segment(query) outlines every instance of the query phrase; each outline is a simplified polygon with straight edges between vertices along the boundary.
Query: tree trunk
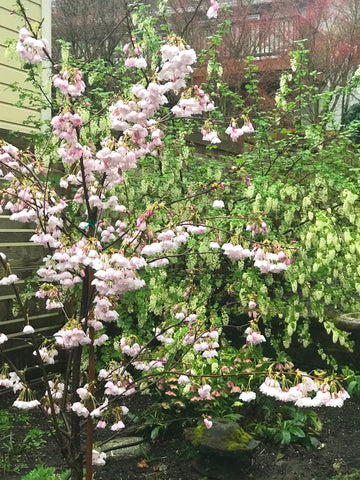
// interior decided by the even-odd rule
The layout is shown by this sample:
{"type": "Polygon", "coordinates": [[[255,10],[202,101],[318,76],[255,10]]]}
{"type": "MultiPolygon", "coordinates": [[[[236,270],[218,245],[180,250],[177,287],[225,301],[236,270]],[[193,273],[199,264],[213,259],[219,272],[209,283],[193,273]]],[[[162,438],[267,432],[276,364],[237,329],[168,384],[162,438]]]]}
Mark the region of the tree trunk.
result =
{"type": "Polygon", "coordinates": [[[83,480],[83,467],[82,456],[80,456],[72,463],[70,467],[71,473],[71,480],[83,480]]]}

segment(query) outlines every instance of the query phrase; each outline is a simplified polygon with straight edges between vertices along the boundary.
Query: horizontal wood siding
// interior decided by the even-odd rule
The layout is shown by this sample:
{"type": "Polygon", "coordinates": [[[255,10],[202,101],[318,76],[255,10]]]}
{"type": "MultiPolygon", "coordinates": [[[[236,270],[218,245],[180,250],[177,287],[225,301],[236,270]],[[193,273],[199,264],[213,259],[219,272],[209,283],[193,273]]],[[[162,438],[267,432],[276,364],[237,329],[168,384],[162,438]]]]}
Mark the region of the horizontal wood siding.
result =
{"type": "MultiPolygon", "coordinates": [[[[25,279],[34,275],[38,267],[47,253],[42,246],[35,245],[28,240],[34,233],[34,226],[11,221],[7,215],[0,215],[0,252],[5,254],[10,265],[12,272],[18,276],[19,280],[16,284],[21,293],[27,285],[25,279]]],[[[22,331],[25,325],[24,314],[13,307],[17,301],[12,286],[0,286],[0,332],[6,334],[9,339],[3,346],[5,351],[18,368],[24,368],[25,364],[35,366],[35,358],[32,353],[33,348],[24,341],[25,336],[22,331]]],[[[40,345],[45,337],[50,337],[62,326],[62,315],[56,311],[46,311],[44,300],[40,300],[33,296],[28,304],[31,325],[36,329],[40,345]]],[[[31,285],[36,289],[36,283],[31,285]]]]}
{"type": "MultiPolygon", "coordinates": [[[[7,48],[6,43],[8,40],[17,41],[19,29],[25,26],[24,20],[19,15],[15,14],[16,4],[15,0],[0,0],[0,129],[2,134],[6,136],[6,130],[16,130],[20,132],[27,133],[34,129],[34,122],[38,122],[42,117],[42,113],[37,106],[28,101],[21,107],[14,106],[18,100],[17,92],[12,92],[9,86],[14,83],[18,83],[19,87],[38,96],[40,92],[34,88],[29,82],[26,82],[27,73],[23,69],[23,63],[21,59],[14,51],[14,47],[7,48]],[[28,119],[30,116],[32,121],[27,125],[22,125],[23,121],[28,119]]],[[[49,25],[51,21],[49,8],[43,9],[41,0],[23,0],[23,3],[30,19],[34,22],[41,22],[44,14],[46,15],[43,28],[48,35],[50,31],[49,25]]],[[[50,4],[50,0],[45,0],[50,4]]]]}

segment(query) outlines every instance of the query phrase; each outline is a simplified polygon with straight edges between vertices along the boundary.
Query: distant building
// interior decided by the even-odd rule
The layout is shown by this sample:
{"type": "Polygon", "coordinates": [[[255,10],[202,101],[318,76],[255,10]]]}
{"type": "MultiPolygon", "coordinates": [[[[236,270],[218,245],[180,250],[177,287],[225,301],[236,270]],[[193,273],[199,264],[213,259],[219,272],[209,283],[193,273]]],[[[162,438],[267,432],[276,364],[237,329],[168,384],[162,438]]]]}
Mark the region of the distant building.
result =
{"type": "MultiPolygon", "coordinates": [[[[15,13],[16,5],[15,0],[0,0],[0,138],[9,140],[9,131],[17,131],[26,134],[34,130],[36,122],[51,115],[46,111],[40,112],[30,104],[28,103],[21,107],[15,106],[18,99],[18,92],[10,90],[9,85],[17,82],[20,88],[24,88],[28,91],[38,92],[31,84],[25,81],[27,74],[23,67],[22,61],[16,54],[12,54],[6,46],[6,42],[10,40],[17,40],[19,29],[25,26],[23,19],[15,13]],[[23,121],[27,120],[30,116],[34,122],[30,120],[29,124],[23,126],[23,121]]],[[[50,40],[51,38],[51,4],[50,0],[23,0],[23,4],[31,21],[40,23],[43,19],[42,30],[42,36],[50,40]]],[[[13,143],[23,144],[22,138],[18,136],[15,140],[10,138],[13,143]]],[[[48,72],[44,70],[43,74],[48,76],[48,72]]]]}

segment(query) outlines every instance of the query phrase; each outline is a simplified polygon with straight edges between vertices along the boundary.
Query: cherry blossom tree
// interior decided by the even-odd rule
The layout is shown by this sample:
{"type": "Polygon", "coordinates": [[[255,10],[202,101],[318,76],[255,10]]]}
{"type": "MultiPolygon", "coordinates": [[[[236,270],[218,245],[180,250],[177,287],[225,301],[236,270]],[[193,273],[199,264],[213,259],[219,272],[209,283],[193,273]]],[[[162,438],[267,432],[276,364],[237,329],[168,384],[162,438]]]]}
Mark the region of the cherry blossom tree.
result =
{"type": "MultiPolygon", "coordinates": [[[[289,269],[297,251],[293,245],[279,245],[274,238],[267,240],[268,228],[262,215],[241,216],[227,229],[219,227],[220,212],[226,209],[222,193],[235,187],[244,192],[252,185],[246,170],[236,166],[209,184],[187,191],[178,188],[175,199],[163,192],[164,169],[183,139],[193,118],[203,123],[203,139],[213,145],[220,142],[216,126],[216,98],[190,81],[197,59],[196,52],[180,36],[170,33],[162,39],[153,28],[150,36],[148,15],[139,13],[133,23],[137,28],[123,48],[126,66],[136,80],[99,112],[93,112],[85,96],[87,87],[80,70],[71,62],[58,65],[52,59],[45,40],[39,37],[18,0],[26,26],[20,30],[16,50],[26,63],[34,66],[48,59],[54,68],[52,81],[59,109],[53,117],[43,144],[36,152],[18,150],[14,145],[2,143],[0,147],[1,175],[8,183],[2,191],[1,210],[10,211],[12,220],[36,223],[36,230],[31,240],[46,249],[47,253],[37,273],[39,285],[34,296],[44,299],[47,310],[61,310],[64,323],[52,340],[42,340],[31,323],[6,256],[0,253],[3,275],[0,284],[12,286],[25,320],[23,333],[34,348],[34,355],[42,373],[43,387],[40,401],[30,386],[25,374],[10,361],[0,373],[0,385],[12,389],[18,396],[13,405],[21,409],[40,408],[49,420],[49,425],[70,468],[72,480],[82,480],[84,464],[86,480],[91,480],[93,465],[104,465],[106,453],[94,448],[94,421],[99,429],[109,423],[111,432],[119,432],[126,427],[128,407],[122,404],[137,392],[144,392],[155,386],[162,388],[170,385],[166,394],[171,397],[177,389],[191,402],[203,404],[219,396],[224,377],[247,378],[242,387],[229,380],[227,385],[244,403],[257,397],[250,383],[255,376],[263,394],[301,406],[341,406],[348,395],[336,378],[295,371],[288,365],[275,371],[272,362],[263,359],[260,348],[266,340],[260,329],[257,293],[251,292],[245,306],[249,319],[242,351],[222,354],[220,346],[221,326],[192,309],[191,294],[197,282],[188,274],[182,302],[164,312],[167,322],[156,324],[143,343],[133,335],[123,335],[116,345],[107,334],[107,324],[118,321],[122,298],[143,289],[149,276],[156,283],[156,275],[175,258],[196,255],[224,257],[230,262],[242,262],[262,275],[281,275],[289,269]],[[135,169],[147,162],[158,161],[158,176],[151,163],[152,186],[141,199],[135,169]],[[94,367],[97,353],[106,342],[120,354],[99,371],[94,367]],[[67,362],[66,373],[50,379],[46,367],[62,354],[67,362]],[[209,232],[212,240],[205,250],[197,247],[200,238],[209,232]],[[53,180],[52,166],[61,161],[61,180],[53,180]],[[249,363],[253,358],[256,364],[249,375],[249,363]],[[157,198],[151,198],[158,183],[157,198]],[[85,429],[86,445],[81,441],[85,429]],[[177,100],[167,106],[170,97],[177,100]],[[201,207],[195,204],[201,198],[201,207]]],[[[250,122],[233,119],[225,133],[233,141],[255,130],[250,122]]],[[[216,22],[218,4],[212,0],[207,11],[208,17],[216,22]]],[[[0,332],[0,347],[8,342],[6,335],[0,332]]],[[[210,417],[205,415],[205,428],[212,428],[210,417]]],[[[181,155],[188,154],[185,143],[181,155]]]]}

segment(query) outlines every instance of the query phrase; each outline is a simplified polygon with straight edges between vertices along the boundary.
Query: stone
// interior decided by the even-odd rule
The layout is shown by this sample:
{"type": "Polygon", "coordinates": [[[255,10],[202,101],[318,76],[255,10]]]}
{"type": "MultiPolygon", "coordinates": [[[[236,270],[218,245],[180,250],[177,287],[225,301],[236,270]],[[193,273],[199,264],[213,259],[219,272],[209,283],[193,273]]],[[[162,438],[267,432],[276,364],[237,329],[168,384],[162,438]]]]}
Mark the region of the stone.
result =
{"type": "Polygon", "coordinates": [[[353,313],[349,313],[341,315],[340,317],[335,320],[335,326],[340,329],[346,331],[354,332],[359,333],[360,331],[360,312],[357,312],[353,313]]]}
{"type": "Polygon", "coordinates": [[[149,445],[144,441],[144,438],[135,436],[133,437],[122,437],[116,438],[106,443],[101,447],[101,451],[106,453],[107,457],[107,460],[117,460],[129,458],[133,458],[142,457],[146,454],[149,449],[149,445]]]}
{"type": "Polygon", "coordinates": [[[234,457],[238,459],[244,454],[248,457],[250,452],[256,448],[260,442],[255,440],[243,429],[235,422],[228,421],[224,419],[212,419],[212,427],[206,430],[205,425],[201,425],[195,428],[186,429],[185,434],[185,438],[202,451],[214,455],[225,457],[234,457]]]}
{"type": "Polygon", "coordinates": [[[212,428],[206,429],[204,425],[185,430],[185,436],[194,446],[198,448],[199,454],[193,465],[194,469],[209,479],[224,480],[241,478],[251,466],[252,462],[253,453],[258,446],[260,442],[255,440],[242,428],[235,422],[229,421],[222,419],[212,419],[212,428]]]}

